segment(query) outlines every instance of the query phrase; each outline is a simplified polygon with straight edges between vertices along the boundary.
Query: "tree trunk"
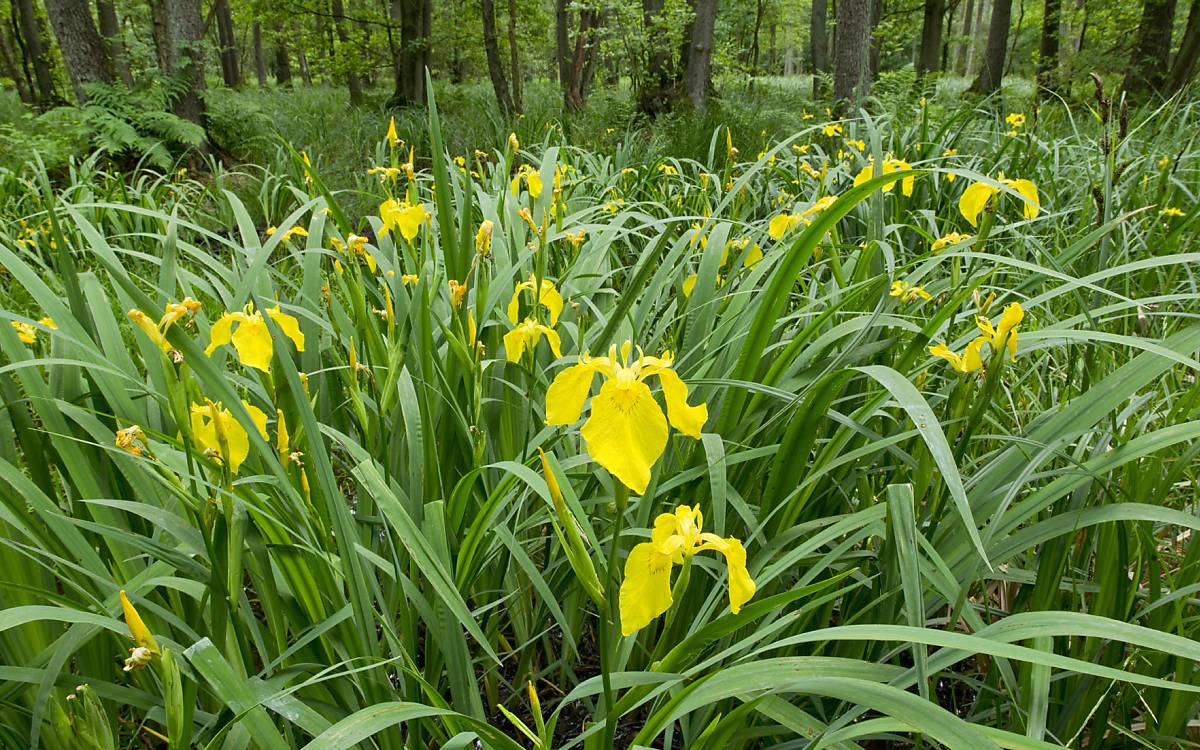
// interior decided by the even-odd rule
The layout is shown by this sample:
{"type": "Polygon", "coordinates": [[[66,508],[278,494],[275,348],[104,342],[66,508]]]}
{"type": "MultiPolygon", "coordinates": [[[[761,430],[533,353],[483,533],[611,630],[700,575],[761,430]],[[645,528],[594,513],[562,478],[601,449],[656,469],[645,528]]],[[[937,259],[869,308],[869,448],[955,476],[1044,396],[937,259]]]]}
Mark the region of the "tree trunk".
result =
{"type": "Polygon", "coordinates": [[[499,52],[495,20],[494,0],[481,0],[481,11],[485,52],[489,73],[500,110],[506,117],[515,114],[514,106],[505,77],[499,52]]]}
{"type": "Polygon", "coordinates": [[[1186,28],[1178,51],[1170,72],[1167,87],[1168,93],[1175,93],[1182,90],[1191,80],[1195,73],[1198,59],[1200,59],[1200,0],[1193,0],[1189,11],[1186,28]]]}
{"type": "Polygon", "coordinates": [[[25,56],[33,68],[39,102],[46,103],[57,98],[47,48],[42,36],[41,29],[32,0],[13,0],[14,15],[19,17],[20,36],[24,42],[25,56]]]}
{"type": "MultiPolygon", "coordinates": [[[[186,79],[187,83],[173,108],[176,115],[202,126],[206,125],[204,105],[201,95],[205,88],[204,61],[201,43],[204,35],[204,27],[199,0],[157,0],[165,8],[166,34],[167,48],[165,52],[168,74],[186,79]]],[[[206,153],[210,148],[206,142],[200,149],[206,153]]]]}
{"type": "Polygon", "coordinates": [[[216,0],[213,7],[213,11],[216,21],[218,40],[218,55],[224,83],[231,88],[239,88],[241,81],[238,53],[236,47],[236,38],[229,4],[229,0],[216,0]]]}
{"type": "Polygon", "coordinates": [[[884,0],[873,0],[871,4],[868,52],[868,76],[867,81],[868,85],[878,78],[880,62],[882,38],[875,33],[882,18],[884,0]]]}
{"type": "Polygon", "coordinates": [[[1011,20],[1012,0],[994,0],[991,18],[983,61],[979,74],[972,86],[972,91],[989,95],[999,90],[1001,86],[1011,20]]]}
{"type": "Polygon", "coordinates": [[[516,0],[508,0],[507,6],[508,16],[508,41],[510,61],[510,71],[511,93],[514,110],[519,113],[523,111],[523,98],[522,91],[523,77],[520,63],[517,33],[517,15],[516,0]]]}
{"type": "Polygon", "coordinates": [[[694,16],[690,27],[691,31],[687,44],[688,48],[687,63],[684,72],[684,90],[695,109],[701,109],[705,106],[710,95],[715,22],[718,0],[694,0],[694,16]]]}
{"type": "Polygon", "coordinates": [[[813,99],[818,98],[822,95],[819,74],[828,73],[830,69],[827,22],[828,12],[828,0],[812,0],[812,10],[810,20],[810,34],[809,55],[811,68],[813,76],[813,99]]]}
{"type": "Polygon", "coordinates": [[[954,65],[954,69],[958,71],[963,75],[969,75],[967,67],[969,63],[968,58],[968,51],[972,44],[972,23],[975,10],[975,0],[967,0],[961,30],[963,40],[959,42],[954,65]]]}
{"type": "Polygon", "coordinates": [[[555,46],[558,80],[566,102],[569,83],[569,71],[572,57],[569,48],[569,8],[572,0],[555,0],[555,46]]]}
{"type": "Polygon", "coordinates": [[[1057,69],[1060,43],[1061,9],[1061,0],[1044,0],[1043,22],[1039,47],[1039,55],[1037,73],[1039,85],[1046,89],[1054,89],[1054,77],[1057,69]]]}
{"type": "Polygon", "coordinates": [[[395,60],[395,89],[389,105],[395,107],[425,104],[425,69],[428,63],[429,14],[431,7],[429,0],[393,0],[391,7],[394,18],[400,22],[401,41],[395,60]]]}
{"type": "Polygon", "coordinates": [[[166,3],[159,0],[148,0],[151,13],[151,28],[154,45],[156,63],[159,70],[165,73],[168,69],[168,60],[167,56],[170,45],[168,34],[168,24],[166,3]]]}
{"type": "Polygon", "coordinates": [[[8,30],[0,27],[0,58],[1,70],[14,81],[20,100],[27,104],[33,103],[33,97],[27,79],[18,68],[12,44],[9,39],[8,30]]]}
{"type": "MultiPolygon", "coordinates": [[[[340,48],[343,53],[348,53],[351,49],[351,42],[349,34],[346,28],[346,18],[343,0],[332,0],[332,13],[334,17],[334,25],[340,48]]],[[[354,68],[354,62],[347,63],[346,81],[349,92],[351,106],[362,106],[363,102],[362,86],[360,77],[354,68]]]]}
{"type": "Polygon", "coordinates": [[[1160,92],[1164,89],[1166,82],[1175,9],[1175,0],[1146,0],[1140,23],[1135,36],[1134,48],[1130,56],[1124,87],[1131,97],[1143,98],[1153,92],[1160,92]]]}
{"type": "Polygon", "coordinates": [[[589,44],[588,40],[596,18],[596,12],[590,9],[584,8],[579,11],[579,26],[574,49],[567,72],[566,84],[564,90],[564,104],[570,111],[578,111],[584,108],[586,97],[586,71],[585,66],[593,59],[589,54],[589,44]]]}
{"type": "Polygon", "coordinates": [[[122,31],[113,0],[96,0],[97,13],[100,33],[104,41],[114,74],[127,86],[133,86],[133,81],[128,64],[125,45],[122,36],[122,31]]]}
{"type": "Polygon", "coordinates": [[[760,49],[760,44],[759,40],[764,11],[764,0],[757,0],[755,18],[750,48],[750,75],[752,79],[758,76],[758,72],[760,49]]]}
{"type": "Polygon", "coordinates": [[[305,86],[313,86],[313,80],[309,63],[304,47],[302,45],[297,48],[297,61],[301,79],[305,86]]]}
{"type": "Polygon", "coordinates": [[[265,56],[263,47],[261,25],[259,21],[255,20],[252,25],[253,53],[255,72],[260,88],[265,88],[267,84],[267,74],[265,56]]]}
{"type": "Polygon", "coordinates": [[[277,84],[282,87],[292,87],[292,75],[290,61],[290,56],[282,24],[276,21],[272,28],[275,38],[275,53],[274,70],[277,84]]]}
{"type": "Polygon", "coordinates": [[[919,76],[939,70],[940,66],[942,39],[942,25],[945,12],[945,0],[925,0],[924,5],[923,23],[919,54],[916,69],[919,76]]]}
{"type": "Polygon", "coordinates": [[[674,75],[670,67],[669,49],[666,43],[666,35],[661,27],[663,23],[664,0],[642,0],[642,16],[644,37],[647,41],[645,74],[640,84],[638,94],[638,108],[641,113],[654,117],[668,110],[674,94],[674,75]]]}
{"type": "Polygon", "coordinates": [[[87,0],[46,0],[45,5],[51,25],[58,42],[65,66],[78,102],[83,103],[89,98],[83,88],[85,84],[96,82],[111,83],[113,79],[105,45],[97,30],[87,0]]]}
{"type": "Polygon", "coordinates": [[[1016,45],[1020,37],[1025,15],[1025,0],[1018,0],[1018,4],[1019,10],[1015,26],[1010,30],[1011,43],[1006,57],[1005,68],[1003,75],[1010,75],[1015,58],[1015,53],[1016,45]]]}
{"type": "Polygon", "coordinates": [[[838,0],[836,12],[837,29],[834,48],[834,95],[836,113],[844,115],[851,105],[857,105],[869,90],[868,67],[868,51],[872,5],[872,0],[838,0]]]}

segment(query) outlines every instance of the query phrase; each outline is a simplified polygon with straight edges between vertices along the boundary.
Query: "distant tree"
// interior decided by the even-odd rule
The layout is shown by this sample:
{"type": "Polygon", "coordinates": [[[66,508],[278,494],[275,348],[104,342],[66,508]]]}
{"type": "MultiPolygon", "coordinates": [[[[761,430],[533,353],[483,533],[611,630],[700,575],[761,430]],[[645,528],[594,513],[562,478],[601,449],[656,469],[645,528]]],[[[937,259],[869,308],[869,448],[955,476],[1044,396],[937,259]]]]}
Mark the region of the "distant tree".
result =
{"type": "Polygon", "coordinates": [[[425,70],[429,63],[429,51],[432,22],[432,0],[393,0],[391,4],[392,17],[400,22],[401,41],[394,59],[395,88],[388,105],[395,107],[422,105],[426,102],[425,81],[425,70]]]}
{"type": "Polygon", "coordinates": [[[517,13],[516,0],[508,0],[507,4],[508,18],[508,37],[510,70],[511,96],[514,110],[521,113],[524,109],[522,91],[523,75],[521,66],[517,33],[517,13]]]}
{"type": "Polygon", "coordinates": [[[274,72],[277,84],[282,87],[292,87],[292,76],[289,49],[282,22],[274,21],[272,28],[274,39],[274,72]]]}
{"type": "Polygon", "coordinates": [[[837,4],[835,45],[834,50],[834,96],[836,112],[843,115],[853,102],[860,101],[868,92],[870,83],[869,76],[868,50],[871,28],[872,0],[840,0],[837,4]]]}
{"type": "Polygon", "coordinates": [[[17,90],[20,100],[24,103],[30,104],[35,101],[28,80],[18,65],[18,56],[14,49],[14,45],[10,40],[7,28],[0,27],[0,63],[2,72],[12,79],[17,90]]]}
{"type": "Polygon", "coordinates": [[[265,87],[267,84],[267,74],[266,63],[263,45],[261,25],[260,21],[256,20],[252,22],[252,33],[253,59],[256,77],[260,87],[265,87]]]}
{"type": "Polygon", "coordinates": [[[1189,12],[1186,26],[1180,46],[1172,66],[1167,85],[1168,92],[1173,93],[1180,91],[1190,82],[1195,74],[1198,60],[1200,60],[1200,0],[1193,0],[1189,12]]]}
{"type": "Polygon", "coordinates": [[[712,62],[714,43],[715,24],[718,0],[694,0],[693,9],[693,16],[685,43],[686,47],[686,63],[684,69],[684,92],[695,108],[700,109],[706,104],[711,92],[712,62]]]}
{"type": "Polygon", "coordinates": [[[1002,82],[1011,20],[1012,0],[994,0],[984,56],[979,74],[972,86],[972,91],[979,93],[989,94],[999,90],[1002,82]]]}
{"type": "Polygon", "coordinates": [[[231,88],[238,88],[241,83],[240,65],[232,16],[228,0],[216,0],[213,5],[212,12],[215,18],[218,41],[218,56],[225,85],[231,88]]]}
{"type": "Polygon", "coordinates": [[[600,11],[588,5],[580,5],[569,0],[555,0],[555,46],[559,80],[565,107],[573,112],[582,109],[586,100],[586,74],[590,64],[594,59],[593,31],[599,21],[600,11]],[[572,45],[570,38],[570,10],[572,5],[577,5],[577,31],[572,45]]]}
{"type": "Polygon", "coordinates": [[[1146,0],[1128,64],[1124,87],[1131,97],[1139,98],[1164,89],[1168,73],[1172,31],[1176,0],[1146,0]]]}
{"type": "Polygon", "coordinates": [[[1053,78],[1058,65],[1060,45],[1061,11],[1061,0],[1045,0],[1043,8],[1043,21],[1039,49],[1037,69],[1038,82],[1042,87],[1049,88],[1054,86],[1053,78]]]}
{"type": "MultiPolygon", "coordinates": [[[[343,56],[348,56],[351,51],[351,43],[343,0],[332,0],[331,6],[334,19],[334,27],[343,56]]],[[[364,100],[361,80],[355,65],[347,64],[345,68],[346,82],[352,106],[361,106],[364,100]]]]}
{"type": "Polygon", "coordinates": [[[14,24],[15,41],[22,52],[24,63],[33,69],[33,92],[35,100],[43,104],[51,102],[57,98],[47,47],[43,41],[42,30],[32,0],[13,0],[14,24]]]}
{"type": "Polygon", "coordinates": [[[828,25],[827,21],[828,13],[828,0],[813,0],[810,22],[809,58],[813,76],[813,97],[821,96],[820,85],[820,74],[830,72],[828,25]]]}
{"type": "Polygon", "coordinates": [[[106,46],[98,33],[87,0],[46,0],[45,4],[50,23],[58,42],[60,51],[77,100],[82,103],[88,99],[84,84],[96,82],[111,82],[113,78],[112,69],[106,46]]]}
{"type": "MultiPolygon", "coordinates": [[[[154,6],[161,6],[161,19],[164,27],[161,34],[165,49],[160,51],[166,62],[165,70],[180,82],[180,91],[173,108],[176,115],[203,126],[207,123],[202,95],[205,88],[204,59],[201,43],[204,29],[199,0],[154,0],[154,6]]],[[[206,152],[210,147],[206,143],[201,150],[206,152]]]]}
{"type": "Polygon", "coordinates": [[[942,26],[946,8],[945,0],[924,0],[923,22],[919,52],[916,68],[919,75],[939,70],[942,53],[942,26]]]}
{"type": "Polygon", "coordinates": [[[120,23],[113,0],[96,0],[96,7],[100,34],[104,41],[114,75],[128,86],[133,86],[133,81],[128,62],[120,23]]]}
{"type": "Polygon", "coordinates": [[[506,115],[512,116],[516,111],[503,68],[500,55],[495,20],[495,11],[494,0],[480,0],[482,20],[484,46],[488,69],[499,108],[506,115]]]}
{"type": "Polygon", "coordinates": [[[642,26],[641,31],[645,44],[646,57],[644,63],[645,70],[638,93],[638,105],[639,111],[652,117],[664,112],[673,98],[676,78],[672,65],[671,50],[665,28],[668,23],[665,0],[642,0],[642,26]]]}

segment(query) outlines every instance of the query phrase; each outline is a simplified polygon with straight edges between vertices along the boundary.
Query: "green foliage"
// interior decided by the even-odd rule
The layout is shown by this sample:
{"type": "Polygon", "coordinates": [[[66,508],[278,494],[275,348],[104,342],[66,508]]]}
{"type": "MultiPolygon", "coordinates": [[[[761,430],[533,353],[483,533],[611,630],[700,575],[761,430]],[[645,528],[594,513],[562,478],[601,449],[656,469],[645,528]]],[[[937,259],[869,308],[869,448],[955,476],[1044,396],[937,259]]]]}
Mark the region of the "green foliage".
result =
{"type": "Polygon", "coordinates": [[[437,119],[398,118],[401,138],[418,145],[412,183],[403,176],[407,151],[382,144],[387,115],[302,91],[263,98],[256,107],[303,140],[252,143],[272,166],[204,176],[107,171],[99,158],[69,165],[57,179],[37,164],[0,176],[0,394],[0,675],[0,736],[13,745],[129,747],[165,734],[173,747],[376,748],[681,746],[690,748],[918,744],[981,748],[1185,746],[1195,714],[1200,542],[1194,512],[1200,434],[1193,205],[1200,155],[1184,146],[1200,120],[1195,105],[1133,114],[1126,136],[1116,121],[1075,121],[1050,102],[1018,129],[933,90],[925,103],[901,99],[910,77],[877,88],[879,115],[845,122],[836,136],[791,81],[756,81],[753,98],[732,84],[709,120],[665,119],[646,132],[594,114],[560,122],[539,105],[518,126],[519,152],[466,87],[437,119]],[[628,337],[652,356],[670,350],[693,403],[709,406],[700,440],[673,431],[643,496],[634,498],[589,455],[577,425],[546,425],[547,386],[567,367],[628,337]],[[625,554],[648,539],[657,513],[699,503],[706,531],[743,540],[757,592],[737,615],[728,610],[725,567],[702,555],[676,573],[672,608],[632,637],[617,637],[625,554]],[[506,356],[511,293],[531,275],[551,280],[564,297],[560,359],[543,344],[516,358],[506,356]],[[998,353],[978,372],[959,374],[926,348],[942,340],[958,352],[978,333],[976,318],[1016,301],[1026,308],[1015,360],[998,353]],[[279,317],[266,316],[271,371],[248,367],[231,344],[205,354],[219,319],[250,304],[294,317],[304,350],[279,317]],[[1001,172],[1037,183],[1043,212],[1030,220],[1015,196],[1000,194],[973,229],[957,209],[965,187],[1001,172]],[[411,235],[383,230],[378,203],[404,197],[430,212],[411,235]],[[853,185],[865,163],[891,154],[914,164],[912,195],[886,175],[853,185]],[[153,328],[167,303],[188,298],[161,347],[127,313],[144,311],[153,328]],[[205,433],[191,411],[209,398],[232,410],[220,433],[205,433]],[[118,598],[126,590],[159,651],[131,655],[138,632],[118,598]],[[808,210],[829,194],[838,200],[772,237],[772,218],[808,210]],[[541,174],[541,195],[511,188],[519,165],[541,174]],[[223,459],[239,430],[246,433],[245,457],[235,474],[223,459]],[[930,300],[889,295],[895,281],[924,286],[930,300]],[[953,230],[977,236],[934,252],[931,241],[953,230]],[[473,141],[489,146],[457,167],[450,157],[473,141]],[[494,227],[484,253],[474,238],[485,219],[494,227]],[[395,166],[399,177],[366,175],[369,166],[395,166]],[[242,401],[266,415],[262,434],[242,401]],[[448,281],[467,289],[456,305],[448,281]]]}

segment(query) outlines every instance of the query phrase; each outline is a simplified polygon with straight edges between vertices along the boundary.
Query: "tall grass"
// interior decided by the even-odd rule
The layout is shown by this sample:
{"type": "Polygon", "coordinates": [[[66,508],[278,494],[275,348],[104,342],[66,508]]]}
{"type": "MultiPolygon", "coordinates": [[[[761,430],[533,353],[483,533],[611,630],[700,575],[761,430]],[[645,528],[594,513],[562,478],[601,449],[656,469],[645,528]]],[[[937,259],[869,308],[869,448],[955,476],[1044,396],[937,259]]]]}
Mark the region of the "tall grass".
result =
{"type": "MultiPolygon", "coordinates": [[[[1051,103],[1012,136],[997,116],[961,109],[936,117],[913,102],[895,116],[853,119],[830,137],[821,118],[757,156],[759,134],[713,127],[701,158],[649,158],[617,140],[607,153],[526,137],[456,166],[435,112],[422,127],[413,181],[362,175],[363,197],[330,192],[323,177],[330,160],[295,143],[283,168],[213,178],[108,175],[89,162],[59,183],[35,166],[2,182],[3,318],[32,327],[33,344],[0,324],[0,524],[0,730],[7,745],[56,747],[861,747],[932,744],[971,748],[1189,746],[1196,714],[1199,407],[1195,227],[1197,109],[1181,104],[1134,119],[1077,117],[1051,103]],[[577,426],[546,425],[546,388],[564,368],[628,339],[650,356],[666,352],[708,416],[698,441],[674,430],[639,497],[589,457],[577,426]],[[756,595],[733,615],[722,558],[698,555],[676,574],[672,609],[635,634],[621,638],[616,594],[630,549],[648,539],[657,514],[698,503],[706,531],[743,541],[756,595]],[[562,292],[561,359],[543,343],[511,363],[503,345],[513,287],[532,275],[562,292]],[[229,345],[205,355],[217,319],[248,304],[295,316],[304,351],[270,315],[271,371],[248,368],[229,345]],[[959,352],[977,333],[975,319],[1017,301],[1025,309],[1015,360],[999,352],[980,371],[960,374],[926,348],[942,340],[959,352]],[[1043,210],[1032,220],[1013,191],[1000,191],[973,230],[957,208],[965,186],[1001,175],[1036,182],[1043,210]],[[342,203],[377,204],[389,197],[422,203],[431,215],[411,241],[342,203]],[[200,310],[169,327],[162,349],[128,318],[191,297],[200,310]],[[125,672],[135,634],[117,596],[124,589],[157,644],[125,672]],[[190,416],[208,398],[231,411],[214,448],[190,416]],[[781,211],[800,213],[828,194],[838,199],[776,240],[768,226],[781,211]],[[852,184],[869,155],[878,166],[895,154],[913,168],[852,184]],[[932,299],[907,302],[888,293],[893,280],[923,286],[932,299]],[[509,185],[520,164],[541,175],[541,195],[509,185]],[[235,473],[228,448],[244,430],[249,453],[235,473]],[[932,241],[954,230],[974,236],[934,252],[932,241]],[[483,220],[495,225],[486,254],[474,242],[483,220]],[[248,406],[268,416],[263,437],[248,406]],[[456,305],[447,282],[467,287],[456,305]],[[351,233],[369,238],[356,256],[351,233]]],[[[405,162],[376,129],[355,170],[405,162]]]]}

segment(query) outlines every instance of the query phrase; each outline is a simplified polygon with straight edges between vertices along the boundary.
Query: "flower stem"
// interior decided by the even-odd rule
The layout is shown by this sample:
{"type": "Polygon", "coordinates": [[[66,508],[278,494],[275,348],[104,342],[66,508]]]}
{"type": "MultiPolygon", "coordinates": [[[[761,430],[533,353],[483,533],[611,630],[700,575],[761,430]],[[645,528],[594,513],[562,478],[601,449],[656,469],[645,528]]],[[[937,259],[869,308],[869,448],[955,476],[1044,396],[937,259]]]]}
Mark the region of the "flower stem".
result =
{"type": "Polygon", "coordinates": [[[616,589],[617,576],[616,569],[623,519],[628,504],[629,490],[623,483],[617,480],[614,492],[614,507],[608,563],[606,569],[606,597],[609,611],[602,615],[599,629],[601,662],[601,674],[606,717],[603,732],[602,748],[612,748],[616,722],[615,703],[611,682],[611,675],[616,659],[620,638],[615,636],[609,642],[608,633],[619,633],[619,607],[616,589]]]}

